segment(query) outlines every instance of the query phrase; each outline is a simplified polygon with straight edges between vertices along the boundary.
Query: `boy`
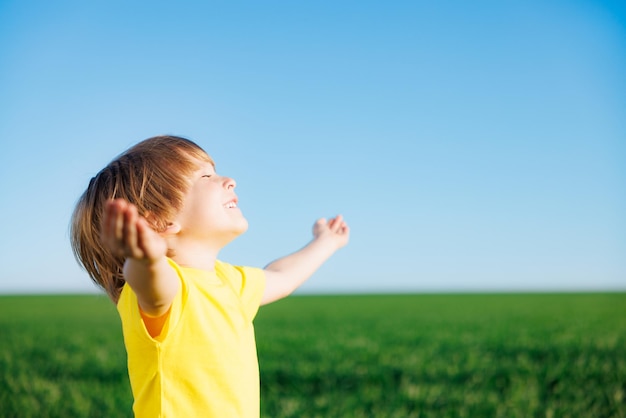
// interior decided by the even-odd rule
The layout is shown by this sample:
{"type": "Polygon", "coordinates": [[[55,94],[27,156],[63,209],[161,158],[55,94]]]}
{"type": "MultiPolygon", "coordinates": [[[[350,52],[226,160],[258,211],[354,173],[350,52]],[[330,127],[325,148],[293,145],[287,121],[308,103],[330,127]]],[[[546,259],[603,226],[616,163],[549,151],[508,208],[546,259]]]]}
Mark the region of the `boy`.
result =
{"type": "Polygon", "coordinates": [[[338,249],[349,241],[349,228],[341,216],[329,220],[321,219],[314,224],[312,241],[302,249],[268,264],[264,269],[233,266],[218,260],[219,250],[247,230],[248,223],[238,207],[234,180],[216,173],[213,161],[198,145],[186,139],[173,136],[161,136],[144,140],[119,156],[93,178],[79,201],[73,214],[71,232],[73,249],[78,261],[116,304],[121,318],[134,403],[133,409],[137,417],[259,417],[259,386],[258,365],[252,322],[259,306],[287,296],[306,280],[338,249]]]}

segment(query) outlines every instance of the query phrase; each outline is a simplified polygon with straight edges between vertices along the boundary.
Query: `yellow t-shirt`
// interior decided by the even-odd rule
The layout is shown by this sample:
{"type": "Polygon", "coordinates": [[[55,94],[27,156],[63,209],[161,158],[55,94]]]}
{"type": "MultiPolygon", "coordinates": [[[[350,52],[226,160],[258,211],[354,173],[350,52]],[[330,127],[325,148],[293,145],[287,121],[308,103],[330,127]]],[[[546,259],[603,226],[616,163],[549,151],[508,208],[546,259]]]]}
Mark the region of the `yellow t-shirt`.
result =
{"type": "Polygon", "coordinates": [[[117,307],[122,323],[125,344],[128,356],[128,368],[134,400],[133,410],[136,417],[163,418],[171,417],[192,418],[196,417],[243,418],[259,417],[260,404],[258,363],[252,322],[258,309],[265,286],[265,277],[261,268],[237,267],[218,261],[214,272],[182,267],[169,260],[181,279],[181,288],[172,304],[161,334],[155,338],[150,336],[142,319],[135,293],[127,284],[123,288],[117,307]]]}

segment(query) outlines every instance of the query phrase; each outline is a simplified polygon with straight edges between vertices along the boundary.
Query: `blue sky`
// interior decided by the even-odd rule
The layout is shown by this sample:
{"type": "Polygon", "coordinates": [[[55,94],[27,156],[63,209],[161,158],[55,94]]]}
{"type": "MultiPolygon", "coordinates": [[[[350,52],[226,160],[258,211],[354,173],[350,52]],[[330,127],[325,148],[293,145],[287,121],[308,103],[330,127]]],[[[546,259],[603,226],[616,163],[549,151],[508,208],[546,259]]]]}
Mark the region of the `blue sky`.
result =
{"type": "Polygon", "coordinates": [[[0,244],[0,292],[85,292],[95,288],[73,259],[68,240],[68,221],[75,202],[93,175],[129,145],[156,134],[178,134],[195,140],[216,159],[218,172],[235,177],[241,206],[251,229],[223,251],[220,258],[233,263],[260,266],[307,243],[314,219],[342,212],[352,227],[351,243],[326,264],[300,292],[626,290],[626,8],[617,2],[586,1],[300,2],[56,2],[0,1],[0,178],[2,233],[0,244]]]}

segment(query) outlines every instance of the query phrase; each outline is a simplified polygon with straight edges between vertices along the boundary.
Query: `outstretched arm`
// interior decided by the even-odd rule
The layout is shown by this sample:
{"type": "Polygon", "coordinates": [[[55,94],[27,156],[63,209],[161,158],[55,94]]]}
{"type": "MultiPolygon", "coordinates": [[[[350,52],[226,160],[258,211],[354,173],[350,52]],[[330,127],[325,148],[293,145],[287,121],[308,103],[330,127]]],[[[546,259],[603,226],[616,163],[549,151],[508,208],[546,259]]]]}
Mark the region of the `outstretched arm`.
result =
{"type": "Polygon", "coordinates": [[[163,315],[167,312],[180,286],[180,282],[174,270],[169,264],[166,257],[167,246],[165,239],[152,229],[144,218],[139,216],[136,207],[122,199],[117,199],[107,202],[102,223],[102,242],[113,254],[125,257],[124,272],[124,278],[136,294],[140,306],[143,312],[154,317],[163,315]]]}
{"type": "Polygon", "coordinates": [[[313,238],[311,242],[298,251],[272,262],[265,267],[266,287],[261,304],[266,304],[285,297],[290,294],[309,278],[335,251],[347,244],[349,240],[349,227],[340,215],[329,220],[319,219],[313,227],[313,238]]]}

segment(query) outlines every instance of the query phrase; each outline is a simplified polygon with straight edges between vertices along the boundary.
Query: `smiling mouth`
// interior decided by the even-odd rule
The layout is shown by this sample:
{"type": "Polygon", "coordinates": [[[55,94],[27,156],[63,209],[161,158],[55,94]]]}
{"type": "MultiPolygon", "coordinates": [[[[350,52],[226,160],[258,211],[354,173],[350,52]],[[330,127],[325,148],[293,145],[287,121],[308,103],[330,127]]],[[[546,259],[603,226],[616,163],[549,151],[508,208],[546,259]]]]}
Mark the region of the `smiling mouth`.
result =
{"type": "Polygon", "coordinates": [[[237,204],[236,201],[232,201],[225,204],[224,207],[228,209],[237,208],[237,204]]]}

